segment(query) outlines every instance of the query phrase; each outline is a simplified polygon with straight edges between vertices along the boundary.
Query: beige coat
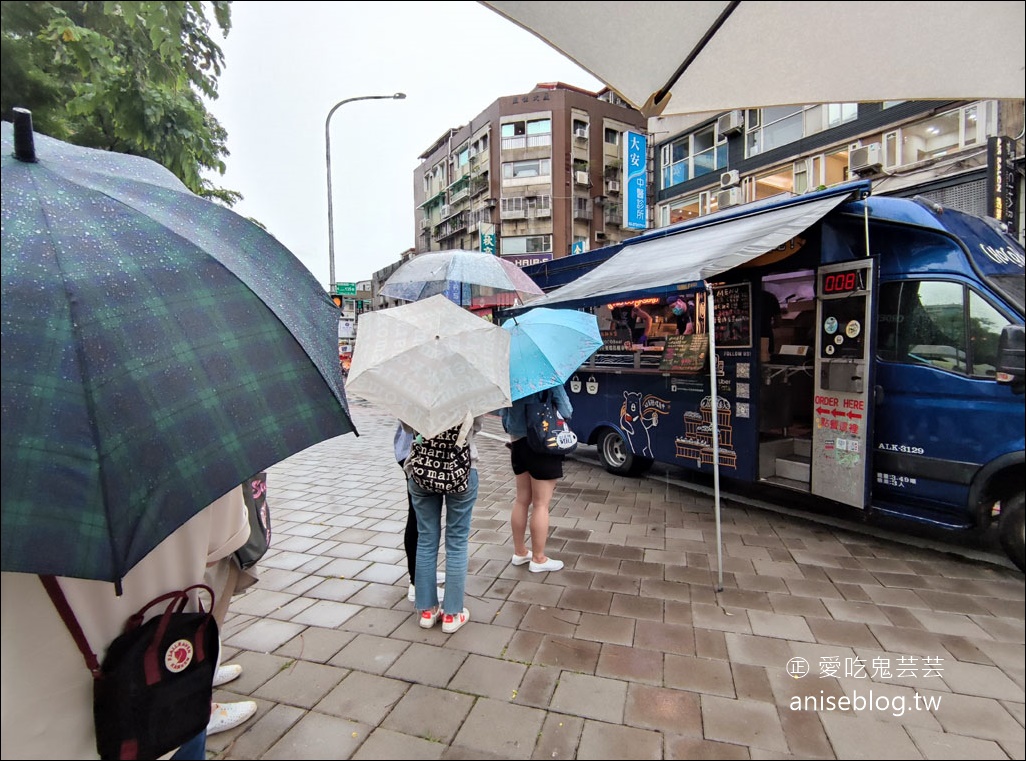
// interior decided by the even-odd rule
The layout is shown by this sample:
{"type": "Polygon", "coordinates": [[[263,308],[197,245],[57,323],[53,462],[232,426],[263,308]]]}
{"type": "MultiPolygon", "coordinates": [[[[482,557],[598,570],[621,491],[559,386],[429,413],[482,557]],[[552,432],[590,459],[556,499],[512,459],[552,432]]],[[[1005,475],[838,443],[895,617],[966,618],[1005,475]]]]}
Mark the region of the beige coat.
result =
{"type": "MultiPolygon", "coordinates": [[[[92,712],[92,678],[75,643],[36,575],[2,572],[2,626],[0,680],[2,684],[0,754],[4,758],[39,759],[97,759],[92,712]]],[[[123,580],[123,596],[115,596],[113,583],[64,578],[58,580],[94,652],[101,661],[109,643],[120,633],[126,619],[158,595],[203,582],[206,565],[227,558],[249,538],[249,524],[241,486],[217,500],[184,524],[133,568],[123,580]]]]}

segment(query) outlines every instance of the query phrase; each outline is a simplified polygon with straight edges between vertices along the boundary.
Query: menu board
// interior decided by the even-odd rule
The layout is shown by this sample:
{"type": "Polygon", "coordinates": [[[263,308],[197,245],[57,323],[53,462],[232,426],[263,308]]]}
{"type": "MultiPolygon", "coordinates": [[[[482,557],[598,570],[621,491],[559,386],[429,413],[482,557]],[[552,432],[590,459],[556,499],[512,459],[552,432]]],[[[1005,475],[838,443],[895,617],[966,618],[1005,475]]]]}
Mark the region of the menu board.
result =
{"type": "Polygon", "coordinates": [[[693,334],[691,335],[672,335],[667,337],[659,368],[661,371],[677,374],[697,374],[704,370],[708,353],[708,334],[693,334]]]}
{"type": "Polygon", "coordinates": [[[614,329],[601,330],[600,333],[603,343],[598,352],[602,353],[631,351],[631,335],[629,330],[625,328],[612,328],[614,329]]]}
{"type": "Polygon", "coordinates": [[[752,346],[751,326],[752,322],[751,295],[751,286],[748,282],[714,288],[715,302],[714,306],[715,338],[717,348],[748,348],[752,346]]]}

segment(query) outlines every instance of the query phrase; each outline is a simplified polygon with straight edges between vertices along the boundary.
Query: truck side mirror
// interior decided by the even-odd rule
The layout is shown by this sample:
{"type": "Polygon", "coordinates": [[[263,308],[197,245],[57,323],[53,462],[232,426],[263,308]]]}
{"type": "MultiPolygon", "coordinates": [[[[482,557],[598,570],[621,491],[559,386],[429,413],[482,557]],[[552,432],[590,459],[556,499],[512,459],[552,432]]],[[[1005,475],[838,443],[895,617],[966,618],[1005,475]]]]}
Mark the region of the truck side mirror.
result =
{"type": "Polygon", "coordinates": [[[1020,325],[1008,325],[1003,328],[999,339],[996,378],[998,382],[1022,384],[1026,378],[1026,329],[1020,325]]]}

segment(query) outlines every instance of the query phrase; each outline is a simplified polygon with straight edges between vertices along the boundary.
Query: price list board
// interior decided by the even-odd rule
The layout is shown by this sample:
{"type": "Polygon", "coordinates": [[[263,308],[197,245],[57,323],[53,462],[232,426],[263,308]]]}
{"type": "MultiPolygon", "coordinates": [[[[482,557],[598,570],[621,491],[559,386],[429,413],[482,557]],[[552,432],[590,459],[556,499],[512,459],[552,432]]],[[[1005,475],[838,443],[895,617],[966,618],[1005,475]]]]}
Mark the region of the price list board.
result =
{"type": "Polygon", "coordinates": [[[715,303],[715,337],[717,349],[724,348],[750,348],[752,344],[752,314],[751,287],[749,282],[723,286],[714,289],[715,303]]]}
{"type": "Polygon", "coordinates": [[[666,342],[659,369],[672,374],[696,374],[702,372],[705,367],[708,353],[708,334],[694,334],[692,335],[674,335],[666,337],[666,342]]]}

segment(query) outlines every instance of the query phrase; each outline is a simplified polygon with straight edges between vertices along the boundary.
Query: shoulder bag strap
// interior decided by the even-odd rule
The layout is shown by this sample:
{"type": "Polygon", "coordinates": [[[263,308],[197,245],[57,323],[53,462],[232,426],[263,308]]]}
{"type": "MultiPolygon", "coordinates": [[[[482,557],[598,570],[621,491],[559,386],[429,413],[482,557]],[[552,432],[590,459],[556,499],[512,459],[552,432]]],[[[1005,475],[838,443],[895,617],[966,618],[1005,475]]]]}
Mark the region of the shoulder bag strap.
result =
{"type": "Polygon", "coordinates": [[[56,578],[52,575],[39,575],[44,587],[83,656],[88,667],[94,678],[98,678],[101,672],[100,666],[96,656],[90,648],[83,631],[56,578]]]}

